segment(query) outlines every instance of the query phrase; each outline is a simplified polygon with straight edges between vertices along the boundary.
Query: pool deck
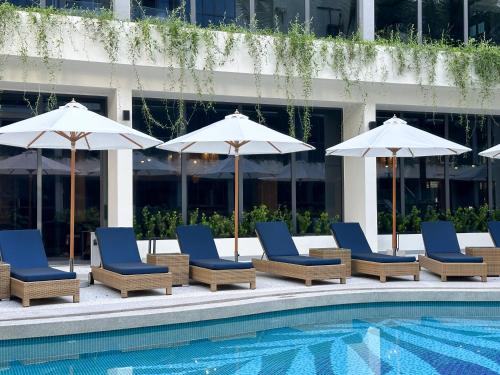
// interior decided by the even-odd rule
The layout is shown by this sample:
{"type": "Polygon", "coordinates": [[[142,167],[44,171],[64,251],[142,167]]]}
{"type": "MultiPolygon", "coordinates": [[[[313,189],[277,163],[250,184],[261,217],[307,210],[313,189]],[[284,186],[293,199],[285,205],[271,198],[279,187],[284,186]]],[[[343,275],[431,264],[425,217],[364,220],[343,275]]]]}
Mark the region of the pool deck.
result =
{"type": "MultiPolygon", "coordinates": [[[[0,340],[33,337],[39,337],[180,323],[223,318],[267,312],[316,306],[356,303],[408,301],[500,301],[500,277],[489,277],[487,283],[480,282],[479,278],[452,278],[447,282],[441,282],[439,277],[422,270],[420,282],[416,282],[410,277],[391,278],[385,283],[380,283],[377,278],[356,276],[348,279],[346,284],[340,284],[336,281],[315,283],[309,288],[300,281],[269,276],[261,273],[257,273],[257,290],[250,290],[247,285],[222,286],[218,292],[211,292],[207,286],[199,284],[173,288],[173,294],[167,297],[162,291],[130,292],[129,298],[121,299],[120,293],[98,283],[90,287],[81,287],[81,302],[73,304],[70,297],[34,300],[30,308],[23,308],[17,299],[0,301],[0,340]]],[[[76,271],[83,284],[87,279],[89,267],[78,266],[76,271]]]]}

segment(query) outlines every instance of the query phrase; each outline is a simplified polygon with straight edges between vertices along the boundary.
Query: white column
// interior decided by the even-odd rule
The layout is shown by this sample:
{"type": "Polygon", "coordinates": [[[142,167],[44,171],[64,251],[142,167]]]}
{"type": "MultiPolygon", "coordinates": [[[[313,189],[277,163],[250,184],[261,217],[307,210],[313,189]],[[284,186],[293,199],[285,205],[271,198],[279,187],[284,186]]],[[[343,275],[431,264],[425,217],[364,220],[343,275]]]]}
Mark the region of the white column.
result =
{"type": "MultiPolygon", "coordinates": [[[[108,226],[112,227],[116,227],[120,226],[129,227],[133,226],[133,173],[132,150],[116,150],[108,152],[108,226]]],[[[132,110],[132,90],[115,90],[113,94],[108,97],[108,115],[110,118],[128,126],[132,126],[131,121],[123,121],[122,114],[123,110],[132,110]]]]}
{"type": "MultiPolygon", "coordinates": [[[[377,251],[377,189],[376,158],[369,158],[344,157],[343,183],[344,199],[344,222],[359,222],[373,250],[377,251]]],[[[347,140],[370,129],[368,123],[376,120],[376,109],[375,104],[356,104],[345,106],[343,112],[343,140],[347,140]]]]}
{"type": "Polygon", "coordinates": [[[363,40],[374,40],[375,32],[375,6],[374,4],[375,0],[358,0],[358,15],[359,29],[361,36],[363,40]]]}
{"type": "MultiPolygon", "coordinates": [[[[129,0],[112,0],[112,6],[113,12],[116,18],[122,20],[129,20],[131,16],[131,1],[129,0]]],[[[135,1],[140,1],[138,0],[132,0],[135,1]]]]}

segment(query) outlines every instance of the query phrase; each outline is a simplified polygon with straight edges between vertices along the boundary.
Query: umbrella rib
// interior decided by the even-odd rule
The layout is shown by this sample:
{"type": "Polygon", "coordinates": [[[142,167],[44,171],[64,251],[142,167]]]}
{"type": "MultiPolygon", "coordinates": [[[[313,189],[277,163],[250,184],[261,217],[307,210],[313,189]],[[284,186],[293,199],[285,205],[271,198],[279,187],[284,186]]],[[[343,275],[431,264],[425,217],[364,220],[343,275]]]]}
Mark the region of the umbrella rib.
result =
{"type": "Polygon", "coordinates": [[[457,151],[454,150],[450,148],[447,148],[447,149],[455,154],[455,155],[458,154],[457,151]]]}
{"type": "Polygon", "coordinates": [[[409,149],[408,149],[410,153],[412,156],[413,157],[415,157],[414,153],[410,147],[409,149]]]}
{"type": "Polygon", "coordinates": [[[361,157],[365,157],[365,155],[369,152],[371,148],[367,148],[363,153],[361,157]]]}
{"type": "Polygon", "coordinates": [[[273,147],[276,151],[281,154],[282,152],[279,148],[275,146],[272,142],[268,141],[266,142],[273,147]]]}
{"type": "Polygon", "coordinates": [[[181,151],[181,153],[185,151],[187,149],[194,145],[196,142],[192,142],[182,148],[181,151]]]}
{"type": "Polygon", "coordinates": [[[88,150],[92,150],[91,149],[87,136],[87,134],[85,134],[84,137],[86,143],[88,148],[88,150]]]}
{"type": "Polygon", "coordinates": [[[121,136],[130,142],[136,145],[140,148],[143,149],[144,147],[140,144],[137,142],[133,140],[129,137],[121,133],[120,132],[120,136],[121,136]]]}
{"type": "Polygon", "coordinates": [[[306,143],[302,142],[302,146],[303,144],[306,148],[307,147],[312,150],[314,149],[314,146],[310,145],[306,143]]]}
{"type": "Polygon", "coordinates": [[[41,137],[45,134],[45,131],[43,131],[39,133],[27,146],[27,148],[30,148],[33,143],[34,143],[41,137]]]}
{"type": "Polygon", "coordinates": [[[71,137],[67,135],[67,134],[62,131],[56,131],[55,133],[71,142],[72,141],[71,137]]]}

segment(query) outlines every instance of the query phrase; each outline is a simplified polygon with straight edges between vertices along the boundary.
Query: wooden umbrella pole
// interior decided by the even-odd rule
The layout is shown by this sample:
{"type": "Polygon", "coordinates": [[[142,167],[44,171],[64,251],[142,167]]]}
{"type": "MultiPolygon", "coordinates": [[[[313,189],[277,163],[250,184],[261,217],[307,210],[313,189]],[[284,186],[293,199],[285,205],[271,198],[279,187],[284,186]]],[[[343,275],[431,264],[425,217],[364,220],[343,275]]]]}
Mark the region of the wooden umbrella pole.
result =
{"type": "Polygon", "coordinates": [[[393,154],[392,159],[393,163],[392,174],[392,226],[392,243],[393,255],[396,255],[397,246],[396,227],[396,181],[397,163],[397,159],[396,152],[398,151],[393,150],[393,154]]]}
{"type": "Polygon", "coordinates": [[[71,141],[71,151],[70,174],[70,271],[73,272],[74,268],[74,238],[75,232],[74,234],[75,220],[75,164],[76,154],[75,141],[71,141]]]}
{"type": "Polygon", "coordinates": [[[235,166],[234,189],[234,195],[235,193],[234,202],[234,223],[235,245],[235,261],[238,261],[238,255],[239,257],[238,248],[238,244],[239,222],[239,159],[238,150],[236,147],[235,160],[234,159],[235,166]]]}

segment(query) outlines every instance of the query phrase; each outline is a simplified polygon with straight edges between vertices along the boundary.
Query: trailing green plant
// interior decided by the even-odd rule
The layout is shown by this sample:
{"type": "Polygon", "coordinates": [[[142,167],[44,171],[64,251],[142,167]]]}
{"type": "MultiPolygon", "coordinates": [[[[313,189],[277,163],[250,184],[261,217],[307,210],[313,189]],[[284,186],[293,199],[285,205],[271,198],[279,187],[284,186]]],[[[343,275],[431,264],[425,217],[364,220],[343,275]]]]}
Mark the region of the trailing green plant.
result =
{"type": "MultiPolygon", "coordinates": [[[[425,40],[419,44],[415,30],[410,30],[405,40],[401,40],[398,33],[389,34],[388,38],[364,42],[357,33],[350,37],[318,38],[295,19],[289,26],[287,34],[277,30],[259,30],[254,21],[246,29],[234,24],[214,25],[204,28],[186,22],[184,3],[164,19],[150,18],[129,22],[115,19],[111,11],[92,12],[75,9],[61,9],[32,7],[20,8],[6,2],[0,4],[0,77],[5,75],[7,55],[19,55],[25,81],[32,70],[30,65],[38,61],[45,68],[51,88],[49,107],[56,105],[55,86],[61,68],[63,53],[72,48],[77,51],[86,47],[74,41],[87,40],[103,49],[111,66],[111,81],[117,60],[132,64],[137,88],[142,101],[142,113],[150,133],[157,127],[170,129],[173,136],[184,133],[190,118],[186,116],[185,93],[192,88],[197,94],[197,103],[207,110],[213,110],[214,80],[216,70],[235,62],[235,51],[242,52],[244,46],[253,66],[257,121],[266,123],[261,109],[262,85],[268,62],[274,64],[274,80],[286,99],[290,135],[301,135],[306,142],[311,133],[311,102],[315,79],[321,74],[331,73],[345,82],[346,95],[352,95],[352,87],[357,87],[363,101],[368,101],[368,92],[361,83],[374,78],[385,82],[391,65],[396,78],[411,74],[421,86],[424,94],[432,93],[434,104],[436,99],[434,88],[437,75],[438,62],[442,64],[451,84],[457,87],[459,94],[459,106],[464,106],[470,98],[479,98],[481,106],[492,101],[500,83],[500,47],[484,40],[471,40],[466,44],[452,45],[443,40],[425,40]],[[171,99],[175,112],[172,116],[168,112],[166,123],[156,119],[149,108],[144,93],[143,74],[137,65],[146,63],[165,68],[162,79],[164,91],[175,93],[175,99],[171,99]],[[390,64],[378,64],[384,59],[388,56],[390,64]],[[296,118],[300,118],[300,133],[296,125],[296,118]],[[295,109],[300,103],[302,110],[295,109]]],[[[462,123],[468,128],[468,120],[462,123]]]]}
{"type": "Polygon", "coordinates": [[[302,235],[308,233],[309,230],[312,224],[311,212],[309,211],[305,211],[302,213],[297,213],[297,219],[298,233],[302,235]]]}

